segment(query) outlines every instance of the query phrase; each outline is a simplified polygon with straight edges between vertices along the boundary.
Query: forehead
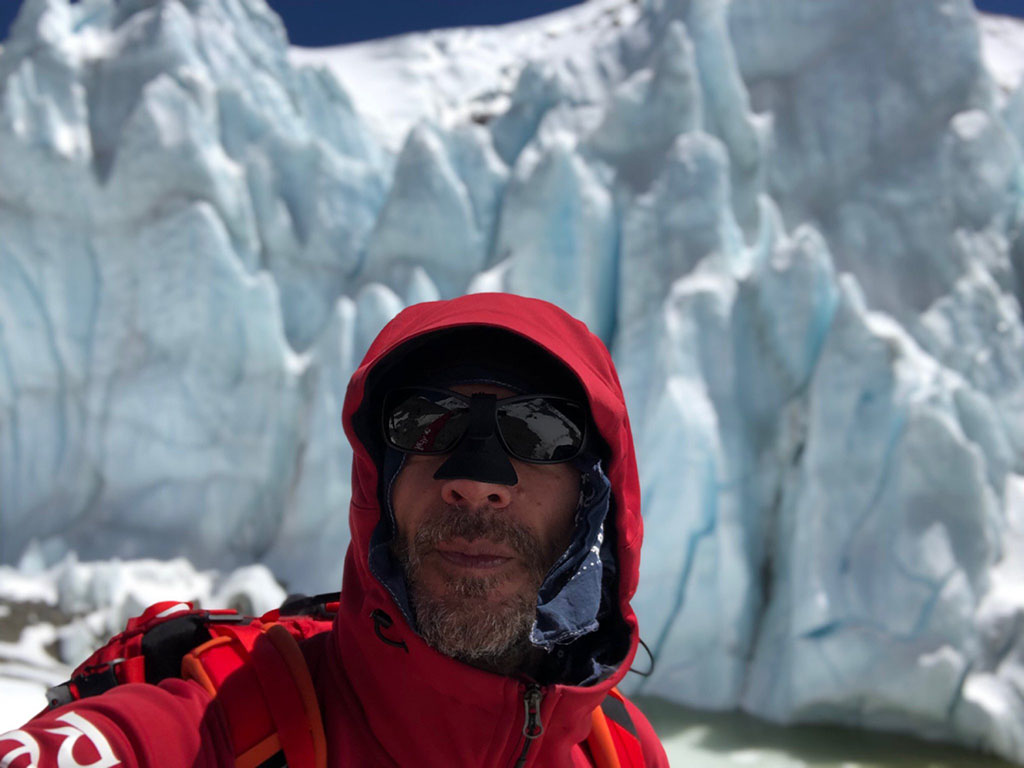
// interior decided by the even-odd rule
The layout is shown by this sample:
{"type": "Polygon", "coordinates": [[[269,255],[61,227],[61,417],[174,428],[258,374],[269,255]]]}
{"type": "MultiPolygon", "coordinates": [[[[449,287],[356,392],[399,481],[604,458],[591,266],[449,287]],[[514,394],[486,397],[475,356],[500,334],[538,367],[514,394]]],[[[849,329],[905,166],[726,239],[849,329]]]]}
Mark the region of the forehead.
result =
{"type": "Polygon", "coordinates": [[[517,392],[506,387],[495,384],[483,382],[477,383],[464,383],[451,385],[447,388],[460,394],[466,395],[483,394],[493,394],[499,398],[503,398],[515,396],[517,392]]]}

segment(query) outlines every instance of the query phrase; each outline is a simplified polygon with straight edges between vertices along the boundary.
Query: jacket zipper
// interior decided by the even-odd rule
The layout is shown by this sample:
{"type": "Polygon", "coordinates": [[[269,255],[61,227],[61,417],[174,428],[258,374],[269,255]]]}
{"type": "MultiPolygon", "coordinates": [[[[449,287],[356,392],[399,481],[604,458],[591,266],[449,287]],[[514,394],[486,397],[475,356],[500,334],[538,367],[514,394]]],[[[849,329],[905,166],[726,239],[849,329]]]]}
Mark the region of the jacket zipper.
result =
{"type": "Polygon", "coordinates": [[[544,693],[540,686],[532,682],[526,688],[523,698],[524,702],[525,716],[523,730],[524,744],[514,768],[524,768],[527,758],[533,744],[544,733],[544,727],[541,718],[540,708],[544,693]]]}

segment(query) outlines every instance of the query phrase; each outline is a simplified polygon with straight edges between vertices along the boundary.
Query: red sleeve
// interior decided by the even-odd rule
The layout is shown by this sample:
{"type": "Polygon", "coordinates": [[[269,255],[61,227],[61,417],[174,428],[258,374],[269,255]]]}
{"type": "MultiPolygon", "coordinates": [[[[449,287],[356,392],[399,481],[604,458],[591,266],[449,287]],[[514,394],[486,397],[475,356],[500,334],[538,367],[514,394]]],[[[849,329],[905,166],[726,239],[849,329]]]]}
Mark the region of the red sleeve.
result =
{"type": "Polygon", "coordinates": [[[645,763],[645,768],[670,768],[664,748],[654,730],[644,714],[630,701],[624,697],[623,701],[637,732],[643,751],[645,763]]]}
{"type": "Polygon", "coordinates": [[[195,683],[174,679],[158,685],[130,684],[115,688],[102,695],[72,703],[44,713],[29,721],[23,728],[0,735],[0,766],[7,768],[140,768],[209,768],[234,764],[231,744],[222,714],[205,691],[195,683]]]}

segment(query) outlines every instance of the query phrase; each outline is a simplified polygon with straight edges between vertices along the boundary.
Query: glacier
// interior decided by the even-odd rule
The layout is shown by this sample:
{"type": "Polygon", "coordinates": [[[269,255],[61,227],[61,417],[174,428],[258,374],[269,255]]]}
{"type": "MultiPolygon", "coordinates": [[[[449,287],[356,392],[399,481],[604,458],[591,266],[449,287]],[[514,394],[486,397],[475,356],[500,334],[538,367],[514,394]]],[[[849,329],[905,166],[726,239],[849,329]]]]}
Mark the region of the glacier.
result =
{"type": "Polygon", "coordinates": [[[474,291],[508,291],[552,300],[584,320],[612,349],[628,399],[639,456],[646,531],[640,590],[634,602],[657,668],[631,690],[703,708],[740,709],[777,722],[838,722],[962,742],[1024,764],[1024,106],[1024,87],[992,72],[969,0],[903,3],[881,1],[603,0],[506,28],[423,33],[326,52],[290,50],[283,27],[261,0],[26,0],[0,55],[0,563],[31,573],[101,558],[185,558],[205,570],[265,564],[292,590],[327,591],[341,583],[351,456],[339,423],[346,382],[375,333],[404,305],[474,291]]]}

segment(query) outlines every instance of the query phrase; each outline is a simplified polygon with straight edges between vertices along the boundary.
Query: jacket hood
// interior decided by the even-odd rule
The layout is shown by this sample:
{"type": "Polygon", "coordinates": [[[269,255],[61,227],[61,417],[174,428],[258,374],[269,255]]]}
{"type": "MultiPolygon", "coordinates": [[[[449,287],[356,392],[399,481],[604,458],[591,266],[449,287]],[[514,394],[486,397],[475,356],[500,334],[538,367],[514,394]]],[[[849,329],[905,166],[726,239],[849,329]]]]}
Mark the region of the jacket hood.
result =
{"type": "MultiPolygon", "coordinates": [[[[450,701],[455,691],[475,706],[502,709],[506,701],[519,702],[522,681],[483,672],[430,649],[407,623],[392,596],[371,572],[369,560],[371,539],[382,514],[379,487],[382,468],[376,414],[368,417],[364,405],[382,396],[373,389],[382,372],[397,359],[392,354],[429,333],[470,326],[498,327],[527,339],[558,360],[577,377],[587,399],[593,421],[606,446],[605,471],[610,482],[613,501],[609,521],[613,524],[618,576],[618,611],[629,633],[628,651],[612,675],[591,686],[555,685],[544,706],[560,712],[555,730],[544,741],[574,743],[587,736],[589,713],[627,672],[638,644],[637,622],[629,603],[637,587],[642,530],[639,486],[633,442],[621,387],[606,347],[584,324],[548,302],[505,294],[475,294],[451,300],[413,305],[397,315],[378,335],[349,383],[343,411],[343,424],[354,451],[350,516],[351,540],[346,557],[341,604],[333,635],[347,673],[358,680],[362,674],[368,687],[396,688],[407,701],[420,687],[450,701]],[[388,662],[370,672],[376,659],[388,662]]],[[[382,710],[380,727],[396,725],[382,710]]],[[[367,713],[372,725],[374,712],[367,713]]]]}

